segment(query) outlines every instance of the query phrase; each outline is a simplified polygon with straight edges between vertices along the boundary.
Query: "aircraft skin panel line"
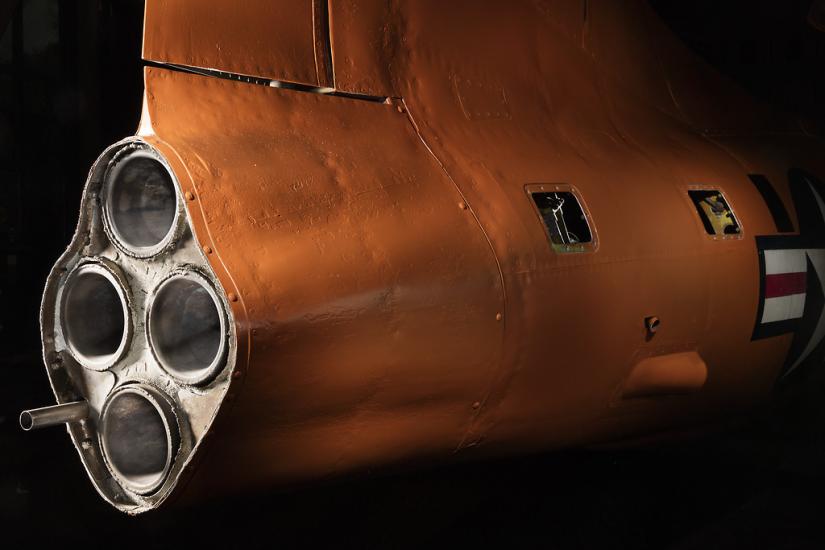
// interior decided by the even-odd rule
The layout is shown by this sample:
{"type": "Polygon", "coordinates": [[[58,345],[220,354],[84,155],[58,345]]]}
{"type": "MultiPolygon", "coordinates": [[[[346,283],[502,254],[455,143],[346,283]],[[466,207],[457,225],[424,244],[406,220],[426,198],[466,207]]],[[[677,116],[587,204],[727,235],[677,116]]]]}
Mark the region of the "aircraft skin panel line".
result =
{"type": "Polygon", "coordinates": [[[113,507],[132,516],[171,505],[395,469],[646,439],[723,421],[775,398],[777,388],[825,364],[825,145],[791,118],[750,97],[685,47],[644,1],[522,0],[503,1],[146,0],[144,27],[144,100],[138,133],[109,146],[92,165],[81,198],[77,230],[46,280],[40,314],[43,359],[57,405],[23,412],[23,428],[64,424],[95,489],[113,507]]]}

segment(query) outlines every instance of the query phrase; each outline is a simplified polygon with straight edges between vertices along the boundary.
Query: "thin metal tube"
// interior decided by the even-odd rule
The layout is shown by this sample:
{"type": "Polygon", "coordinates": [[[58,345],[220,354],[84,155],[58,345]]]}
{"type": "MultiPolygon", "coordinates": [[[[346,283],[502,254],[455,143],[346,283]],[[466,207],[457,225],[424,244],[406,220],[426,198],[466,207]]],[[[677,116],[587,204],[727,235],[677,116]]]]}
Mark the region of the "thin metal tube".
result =
{"type": "Polygon", "coordinates": [[[86,419],[89,415],[89,407],[86,400],[22,411],[19,419],[21,428],[26,431],[72,422],[78,422],[86,419]]]}

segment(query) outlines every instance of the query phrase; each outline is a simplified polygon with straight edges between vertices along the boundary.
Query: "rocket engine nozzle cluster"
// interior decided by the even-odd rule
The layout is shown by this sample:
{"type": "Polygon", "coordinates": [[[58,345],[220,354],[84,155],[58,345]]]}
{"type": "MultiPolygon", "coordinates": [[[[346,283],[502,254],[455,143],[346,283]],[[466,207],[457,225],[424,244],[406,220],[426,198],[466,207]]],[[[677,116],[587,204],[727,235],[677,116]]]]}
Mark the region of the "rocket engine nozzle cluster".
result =
{"type": "Polygon", "coordinates": [[[59,405],[22,412],[21,427],[29,429],[65,423],[99,492],[121,510],[136,513],[155,506],[168,496],[210,425],[224,396],[234,361],[234,330],[224,292],[195,240],[183,203],[184,199],[168,162],[154,147],[139,139],[129,139],[108,149],[94,165],[84,193],[80,222],[74,241],[50,274],[41,311],[44,354],[59,405]]]}

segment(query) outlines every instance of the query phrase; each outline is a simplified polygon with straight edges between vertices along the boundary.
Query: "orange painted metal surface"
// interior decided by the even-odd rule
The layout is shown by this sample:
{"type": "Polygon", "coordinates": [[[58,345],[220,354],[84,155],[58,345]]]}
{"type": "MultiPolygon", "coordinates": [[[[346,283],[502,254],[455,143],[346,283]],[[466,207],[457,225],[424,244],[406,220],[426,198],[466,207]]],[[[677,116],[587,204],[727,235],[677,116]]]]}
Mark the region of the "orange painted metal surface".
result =
{"type": "MultiPolygon", "coordinates": [[[[746,173],[733,157],[708,140],[691,122],[705,113],[681,116],[677,102],[667,92],[666,74],[656,58],[635,55],[654,34],[644,31],[651,15],[639,2],[624,3],[622,17],[612,17],[619,8],[593,3],[583,16],[583,44],[556,30],[555,21],[534,2],[488,3],[482,8],[458,1],[447,11],[437,2],[414,2],[403,9],[404,32],[387,51],[394,53],[378,65],[391,67],[393,92],[403,97],[412,119],[426,142],[467,197],[492,242],[502,268],[507,298],[505,356],[467,440],[506,440],[511,447],[530,447],[541,439],[563,443],[595,437],[621,437],[634,423],[667,425],[690,410],[694,416],[768,391],[787,343],[750,343],[759,285],[757,252],[750,238],[716,242],[704,235],[686,197],[692,184],[708,182],[723,189],[742,214],[748,231],[770,223],[746,173]],[[703,395],[615,408],[610,397],[628,372],[641,349],[664,355],[686,347],[697,349],[710,360],[711,378],[703,395]],[[562,256],[551,253],[523,188],[538,182],[573,184],[588,204],[600,242],[597,254],[562,256]],[[665,327],[652,342],[644,342],[643,318],[660,315],[665,327]]],[[[705,86],[715,86],[720,79],[704,79],[705,86]]],[[[721,98],[707,96],[708,107],[721,98]]],[[[750,117],[761,124],[759,110],[750,117]]]]}
{"type": "Polygon", "coordinates": [[[459,459],[622,440],[670,430],[738,411],[768,398],[794,343],[793,332],[754,338],[764,301],[765,253],[756,243],[779,234],[773,212],[748,175],[763,174],[770,179],[796,228],[785,236],[803,238],[788,173],[795,166],[825,177],[823,145],[791,121],[751,101],[685,51],[641,1],[386,2],[367,0],[328,3],[332,78],[318,79],[318,2],[255,2],[238,6],[148,1],[145,56],[149,59],[308,83],[334,84],[337,92],[393,97],[384,103],[237,82],[148,67],[141,137],[164,154],[180,183],[194,231],[231,303],[238,337],[238,364],[208,446],[184,491],[192,498],[417,461],[459,459]],[[568,191],[582,203],[594,240],[578,254],[554,251],[531,192],[568,191]],[[708,235],[688,191],[713,190],[723,193],[742,229],[737,235],[708,235]]]}
{"type": "Polygon", "coordinates": [[[401,19],[393,17],[393,7],[391,3],[378,0],[355,0],[351,2],[329,2],[330,40],[336,84],[340,89],[352,92],[380,96],[395,96],[399,95],[392,79],[392,66],[395,62],[397,42],[396,37],[400,31],[401,19]]]}
{"type": "Polygon", "coordinates": [[[696,351],[692,351],[654,356],[642,359],[633,368],[625,384],[623,391],[623,398],[653,397],[691,393],[701,390],[707,380],[708,374],[707,365],[696,351]]]}
{"type": "Polygon", "coordinates": [[[471,405],[482,398],[501,356],[503,324],[495,319],[504,306],[501,280],[492,251],[472,213],[459,207],[463,197],[417,137],[407,119],[392,106],[240,84],[152,69],[147,71],[148,112],[160,151],[180,159],[187,178],[179,174],[185,188],[190,184],[210,236],[208,243],[231,276],[252,335],[248,370],[232,407],[233,418],[212,455],[223,454],[235,464],[236,478],[268,476],[287,478],[366,465],[382,455],[402,459],[424,451],[448,454],[458,448],[475,411],[471,405]],[[203,103],[219,99],[226,109],[204,110],[203,103]]]}
{"type": "MultiPolygon", "coordinates": [[[[413,2],[397,5],[366,1],[331,4],[330,23],[336,86],[343,91],[403,97],[399,107],[255,88],[152,70],[147,73],[149,115],[158,137],[181,157],[200,197],[213,243],[242,296],[252,326],[250,376],[239,393],[214,463],[240,463],[230,483],[302,479],[417,457],[508,452],[615,439],[695,421],[767,397],[790,344],[790,337],[751,342],[760,284],[754,234],[771,233],[771,218],[746,174],[771,169],[773,154],[742,152],[759,166],[744,167],[740,158],[702,133],[708,127],[732,128],[743,110],[718,105],[708,86],[730,87],[692,59],[689,68],[703,79],[675,90],[665,59],[688,59],[642,3],[590,3],[587,13],[578,2],[539,3],[413,2]],[[587,204],[599,242],[595,254],[553,254],[525,189],[542,182],[570,184],[587,204]],[[683,371],[657,374],[702,391],[647,400],[617,399],[637,363],[650,364],[667,357],[692,357],[683,371]],[[742,222],[744,235],[719,242],[704,234],[686,192],[699,183],[723,190],[742,222]],[[653,314],[662,319],[662,332],[647,340],[643,320],[653,314]],[[699,384],[697,360],[708,367],[699,384]],[[572,23],[581,14],[581,31],[572,23]]],[[[745,133],[773,121],[747,102],[745,133]]],[[[820,161],[795,147],[786,153],[809,165],[820,161]]],[[[784,158],[774,178],[779,184],[793,160],[784,158]]]]}
{"type": "Polygon", "coordinates": [[[273,2],[266,0],[245,0],[240,3],[215,0],[146,0],[143,57],[152,61],[210,69],[313,85],[322,85],[316,67],[312,0],[292,0],[285,2],[273,2]]]}

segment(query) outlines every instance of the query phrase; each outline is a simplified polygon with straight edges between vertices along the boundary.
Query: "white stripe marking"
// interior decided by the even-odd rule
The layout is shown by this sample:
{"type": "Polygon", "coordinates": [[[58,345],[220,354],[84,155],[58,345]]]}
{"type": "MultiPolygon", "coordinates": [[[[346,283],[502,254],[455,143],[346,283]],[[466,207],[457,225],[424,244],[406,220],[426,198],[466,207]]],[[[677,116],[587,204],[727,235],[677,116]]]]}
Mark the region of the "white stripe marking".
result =
{"type": "Polygon", "coordinates": [[[806,294],[798,294],[794,295],[770,298],[766,299],[763,312],[762,323],[768,323],[800,318],[803,316],[806,299],[806,294]]]}
{"type": "Polygon", "coordinates": [[[792,249],[785,250],[765,250],[765,259],[766,275],[773,275],[791,273],[807,273],[807,267],[806,252],[803,248],[798,250],[792,249]]]}

